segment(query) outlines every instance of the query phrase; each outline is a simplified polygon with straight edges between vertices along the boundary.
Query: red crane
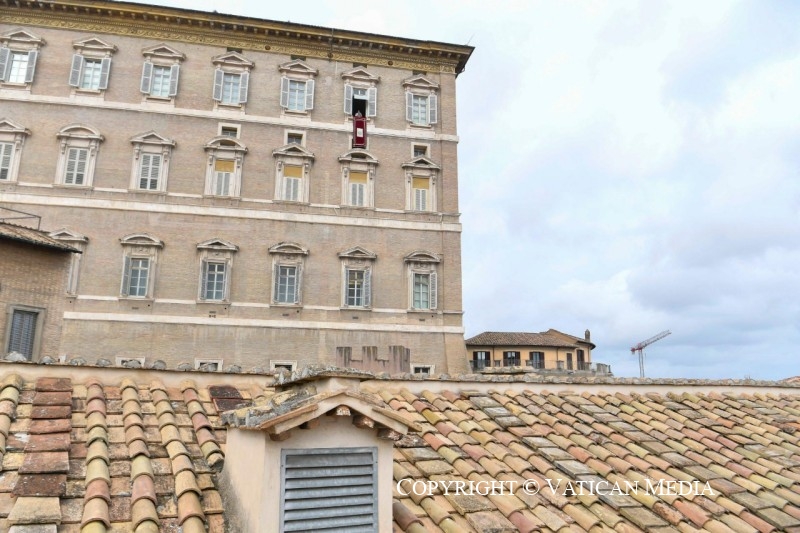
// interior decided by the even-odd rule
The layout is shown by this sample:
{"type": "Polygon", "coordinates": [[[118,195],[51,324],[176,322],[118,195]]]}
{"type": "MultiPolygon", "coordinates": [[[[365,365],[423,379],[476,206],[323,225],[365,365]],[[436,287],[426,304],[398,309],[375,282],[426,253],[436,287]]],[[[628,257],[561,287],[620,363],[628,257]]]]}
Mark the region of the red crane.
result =
{"type": "Polygon", "coordinates": [[[645,377],[644,366],[644,354],[643,352],[644,348],[658,341],[671,334],[671,331],[665,330],[652,337],[645,340],[637,344],[631,348],[631,353],[633,354],[637,352],[639,357],[640,375],[641,379],[645,377]]]}

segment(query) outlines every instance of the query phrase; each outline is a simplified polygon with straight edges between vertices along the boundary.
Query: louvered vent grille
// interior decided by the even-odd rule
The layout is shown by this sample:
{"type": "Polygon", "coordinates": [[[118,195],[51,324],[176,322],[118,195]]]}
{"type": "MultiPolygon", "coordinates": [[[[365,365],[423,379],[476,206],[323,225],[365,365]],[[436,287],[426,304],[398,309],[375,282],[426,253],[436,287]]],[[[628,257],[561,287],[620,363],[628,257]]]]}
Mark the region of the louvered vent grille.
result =
{"type": "Polygon", "coordinates": [[[377,448],[331,448],[306,450],[283,450],[281,460],[281,531],[368,532],[377,532],[377,448]]]}

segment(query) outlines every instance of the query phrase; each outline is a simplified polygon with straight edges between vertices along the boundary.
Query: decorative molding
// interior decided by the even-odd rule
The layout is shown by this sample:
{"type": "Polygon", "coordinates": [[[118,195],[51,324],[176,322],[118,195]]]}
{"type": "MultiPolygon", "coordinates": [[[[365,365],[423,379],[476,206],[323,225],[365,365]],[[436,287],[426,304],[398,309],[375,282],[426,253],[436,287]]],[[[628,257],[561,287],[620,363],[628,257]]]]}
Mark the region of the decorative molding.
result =
{"type": "Polygon", "coordinates": [[[121,35],[172,41],[230,47],[289,55],[298,55],[345,62],[362,63],[411,70],[418,70],[456,74],[463,71],[474,47],[427,41],[423,41],[296,24],[146,5],[139,7],[108,1],[108,9],[102,9],[103,2],[62,1],[23,3],[2,0],[4,23],[41,26],[84,32],[121,35]]]}

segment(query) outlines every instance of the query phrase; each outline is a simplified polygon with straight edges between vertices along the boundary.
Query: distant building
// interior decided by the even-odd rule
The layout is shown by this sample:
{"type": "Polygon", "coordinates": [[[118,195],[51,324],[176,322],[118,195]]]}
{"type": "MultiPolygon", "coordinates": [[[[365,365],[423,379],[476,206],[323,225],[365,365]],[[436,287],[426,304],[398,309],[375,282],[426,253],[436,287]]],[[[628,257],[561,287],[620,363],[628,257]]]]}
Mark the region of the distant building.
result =
{"type": "Polygon", "coordinates": [[[489,368],[520,367],[537,371],[568,372],[590,372],[609,374],[611,369],[608,365],[592,363],[591,352],[596,346],[590,341],[590,331],[586,330],[584,338],[573,336],[554,329],[539,333],[513,332],[484,332],[466,340],[470,368],[475,372],[489,368]]]}
{"type": "Polygon", "coordinates": [[[30,360],[38,360],[44,356],[58,357],[66,290],[74,255],[80,254],[79,250],[36,229],[0,222],[0,339],[3,343],[0,356],[15,352],[30,360]]]}

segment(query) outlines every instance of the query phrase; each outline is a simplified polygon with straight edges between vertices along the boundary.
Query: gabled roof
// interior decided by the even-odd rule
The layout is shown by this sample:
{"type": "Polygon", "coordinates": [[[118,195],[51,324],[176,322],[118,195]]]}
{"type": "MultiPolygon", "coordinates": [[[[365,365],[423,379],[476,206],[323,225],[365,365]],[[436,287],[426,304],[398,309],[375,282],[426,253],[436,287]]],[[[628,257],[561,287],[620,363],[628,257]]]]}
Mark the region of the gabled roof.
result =
{"type": "Polygon", "coordinates": [[[517,332],[484,332],[470,338],[465,341],[466,345],[477,346],[534,346],[557,347],[578,347],[578,342],[594,346],[593,344],[580,338],[566,335],[551,329],[550,331],[539,333],[517,332]],[[564,338],[568,336],[571,340],[564,338]]]}
{"type": "Polygon", "coordinates": [[[21,242],[65,252],[81,253],[81,251],[71,246],[64,242],[52,237],[46,232],[26,227],[8,223],[0,222],[0,240],[7,240],[21,242]]]}

